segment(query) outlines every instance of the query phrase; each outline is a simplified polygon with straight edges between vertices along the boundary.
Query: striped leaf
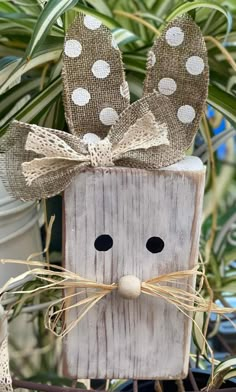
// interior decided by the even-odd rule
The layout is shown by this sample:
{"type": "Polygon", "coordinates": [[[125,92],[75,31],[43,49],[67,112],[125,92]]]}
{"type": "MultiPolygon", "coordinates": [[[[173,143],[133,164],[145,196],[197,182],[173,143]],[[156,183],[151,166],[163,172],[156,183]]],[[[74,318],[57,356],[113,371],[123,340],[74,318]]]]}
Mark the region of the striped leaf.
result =
{"type": "Polygon", "coordinates": [[[15,86],[2,95],[0,100],[1,114],[2,119],[10,110],[14,105],[16,105],[19,100],[28,94],[32,93],[35,89],[39,87],[40,82],[40,78],[35,78],[32,80],[27,80],[15,86]]]}
{"type": "Polygon", "coordinates": [[[75,11],[84,13],[85,14],[93,16],[100,20],[105,26],[111,29],[113,29],[119,27],[120,27],[119,23],[117,22],[112,18],[99,12],[95,9],[91,8],[89,8],[81,4],[77,4],[74,8],[75,11]]]}
{"type": "Polygon", "coordinates": [[[45,113],[45,112],[55,101],[61,94],[62,88],[61,78],[59,77],[48,86],[42,91],[32,100],[23,107],[18,113],[8,120],[6,124],[4,124],[0,131],[0,138],[4,134],[13,118],[20,121],[30,123],[41,117],[39,116],[45,113]]]}
{"type": "Polygon", "coordinates": [[[122,28],[114,29],[112,33],[114,38],[118,45],[125,45],[131,42],[134,42],[140,40],[140,37],[130,31],[127,30],[122,28]]]}
{"type": "Polygon", "coordinates": [[[27,72],[34,68],[52,61],[57,61],[61,54],[62,49],[60,43],[53,46],[52,44],[50,51],[46,48],[38,53],[28,62],[24,60],[19,59],[14,62],[14,65],[10,64],[5,72],[0,72],[0,82],[5,80],[5,83],[1,86],[0,90],[0,94],[4,93],[11,84],[16,80],[27,72]]]}
{"type": "Polygon", "coordinates": [[[46,37],[48,32],[52,26],[55,21],[65,12],[74,6],[77,2],[77,0],[49,0],[46,5],[39,17],[37,22],[26,52],[26,56],[28,59],[32,57],[35,51],[39,44],[43,42],[46,37]]]}
{"type": "Polygon", "coordinates": [[[236,125],[236,112],[235,97],[222,90],[218,87],[214,85],[209,85],[208,100],[207,98],[208,103],[214,107],[214,108],[220,112],[234,125],[236,125]]]}

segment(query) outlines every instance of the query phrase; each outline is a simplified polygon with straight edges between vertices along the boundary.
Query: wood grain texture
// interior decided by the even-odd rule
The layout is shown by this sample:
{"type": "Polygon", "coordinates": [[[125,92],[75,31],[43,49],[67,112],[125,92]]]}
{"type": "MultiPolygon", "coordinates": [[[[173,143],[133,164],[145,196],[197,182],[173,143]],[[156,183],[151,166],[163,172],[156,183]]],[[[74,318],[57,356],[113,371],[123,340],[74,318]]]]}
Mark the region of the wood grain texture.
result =
{"type": "MultiPolygon", "coordinates": [[[[107,168],[91,169],[78,175],[65,193],[65,267],[87,278],[106,283],[116,282],[124,275],[135,275],[142,281],[161,274],[192,268],[197,262],[198,247],[205,171],[199,159],[191,157],[170,167],[156,171],[146,171],[141,169],[119,168],[107,168]],[[106,252],[95,251],[94,241],[100,234],[109,234],[113,239],[113,247],[106,252]],[[153,236],[158,236],[164,240],[165,246],[161,253],[153,254],[146,249],[146,241],[153,236]]],[[[64,355],[68,374],[75,378],[118,378],[159,379],[182,378],[186,375],[188,366],[191,328],[191,322],[172,305],[163,300],[144,295],[134,300],[127,300],[120,298],[117,292],[113,292],[97,304],[66,337],[64,343],[64,355]]],[[[76,310],[73,314],[67,315],[66,320],[76,316],[76,310]]]]}

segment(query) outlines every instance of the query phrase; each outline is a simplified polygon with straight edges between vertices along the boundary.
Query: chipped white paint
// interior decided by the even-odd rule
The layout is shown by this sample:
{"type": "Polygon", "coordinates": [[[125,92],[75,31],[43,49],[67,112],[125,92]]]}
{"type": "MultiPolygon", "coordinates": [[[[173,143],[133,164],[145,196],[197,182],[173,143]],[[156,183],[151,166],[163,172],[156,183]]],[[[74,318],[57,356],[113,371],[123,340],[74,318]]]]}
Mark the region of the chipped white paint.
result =
{"type": "MultiPolygon", "coordinates": [[[[161,274],[192,268],[197,261],[203,191],[204,187],[204,169],[199,159],[193,157],[168,168],[154,171],[126,168],[105,168],[91,169],[78,175],[65,192],[65,267],[86,278],[106,283],[118,282],[120,278],[126,275],[133,275],[142,281],[161,274]],[[95,251],[94,244],[96,237],[105,233],[113,237],[113,247],[105,252],[95,251]],[[156,254],[150,253],[146,247],[147,239],[153,236],[160,236],[165,244],[163,251],[156,254]]],[[[122,299],[116,291],[94,306],[64,340],[64,352],[67,371],[73,378],[116,378],[163,379],[184,377],[187,373],[189,356],[191,329],[191,321],[172,305],[163,300],[142,294],[134,300],[122,299]]],[[[66,316],[66,323],[77,316],[76,309],[66,316]]]]}

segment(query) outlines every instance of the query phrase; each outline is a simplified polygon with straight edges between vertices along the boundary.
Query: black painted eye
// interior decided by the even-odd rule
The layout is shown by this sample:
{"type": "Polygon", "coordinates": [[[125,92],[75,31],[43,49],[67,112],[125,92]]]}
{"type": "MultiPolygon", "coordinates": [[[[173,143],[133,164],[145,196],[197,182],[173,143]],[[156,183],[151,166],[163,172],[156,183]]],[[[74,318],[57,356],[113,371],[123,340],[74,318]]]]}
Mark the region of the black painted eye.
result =
{"type": "Polygon", "coordinates": [[[107,234],[104,234],[97,237],[94,243],[95,249],[99,251],[106,251],[113,247],[113,240],[111,236],[107,234]]]}
{"type": "Polygon", "coordinates": [[[162,251],[164,247],[164,241],[159,237],[150,237],[147,242],[146,244],[146,248],[152,253],[158,253],[162,251]]]}

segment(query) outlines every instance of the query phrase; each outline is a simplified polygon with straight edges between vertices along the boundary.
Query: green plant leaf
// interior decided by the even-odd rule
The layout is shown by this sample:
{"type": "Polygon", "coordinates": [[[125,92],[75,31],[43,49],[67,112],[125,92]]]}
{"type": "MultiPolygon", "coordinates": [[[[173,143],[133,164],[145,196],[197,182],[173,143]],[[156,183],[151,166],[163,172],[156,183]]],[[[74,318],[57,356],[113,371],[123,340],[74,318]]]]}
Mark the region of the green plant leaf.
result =
{"type": "Polygon", "coordinates": [[[192,10],[199,8],[207,8],[219,11],[220,12],[227,18],[228,24],[228,29],[229,31],[232,25],[232,18],[231,14],[227,9],[220,5],[215,2],[209,0],[207,1],[193,1],[195,2],[189,1],[185,2],[178,6],[170,13],[166,19],[168,21],[170,21],[178,16],[179,16],[192,10]]]}
{"type": "Polygon", "coordinates": [[[34,18],[23,13],[0,13],[0,18],[1,24],[3,21],[10,20],[13,26],[15,25],[20,26],[32,33],[34,27],[36,22],[36,18],[34,18]]]}
{"type": "Polygon", "coordinates": [[[87,0],[87,3],[91,5],[93,7],[100,13],[106,15],[110,17],[112,17],[112,13],[105,0],[95,0],[97,1],[91,0],[87,0]]]}
{"type": "Polygon", "coordinates": [[[236,112],[235,97],[222,90],[218,87],[214,85],[209,85],[208,99],[207,100],[209,104],[210,104],[216,109],[220,112],[234,125],[236,125],[236,112]]]}
{"type": "Polygon", "coordinates": [[[6,75],[6,69],[2,76],[2,72],[0,72],[0,81],[2,80],[1,77],[5,80],[5,83],[1,86],[0,90],[0,94],[1,94],[6,91],[6,90],[13,82],[26,73],[30,70],[40,65],[51,62],[52,61],[57,61],[59,58],[61,54],[61,46],[59,50],[57,44],[55,48],[51,48],[50,52],[49,50],[44,51],[46,50],[41,51],[34,57],[29,61],[28,62],[24,60],[22,61],[18,59],[18,61],[14,64],[18,66],[13,67],[13,64],[9,65],[9,67],[7,71],[8,75],[6,75]]]}
{"type": "MultiPolygon", "coordinates": [[[[224,143],[228,141],[228,140],[236,135],[236,130],[232,128],[230,128],[212,137],[211,142],[212,140],[212,148],[214,152],[224,143]]],[[[199,157],[203,162],[204,163],[206,163],[209,154],[208,153],[208,147],[207,143],[203,143],[199,148],[194,151],[194,155],[199,157]]]]}
{"type": "Polygon", "coordinates": [[[127,30],[122,28],[118,28],[120,29],[114,29],[112,33],[114,38],[118,45],[125,45],[131,42],[134,42],[139,40],[140,39],[138,36],[127,30]]]}
{"type": "Polygon", "coordinates": [[[52,26],[55,21],[65,12],[77,4],[77,0],[49,0],[43,10],[38,19],[28,47],[26,52],[26,56],[28,59],[32,57],[34,53],[36,48],[43,42],[46,37],[48,32],[52,26]]]}
{"type": "MultiPolygon", "coordinates": [[[[11,74],[16,68],[19,63],[20,63],[21,59],[14,57],[4,57],[4,58],[0,60],[0,70],[1,68],[0,75],[0,85],[2,85],[8,79],[11,74]]],[[[11,81],[10,83],[7,85],[10,85],[11,81]]]]}
{"type": "Polygon", "coordinates": [[[62,92],[62,86],[61,79],[60,77],[55,80],[35,97],[35,98],[28,103],[15,115],[6,122],[0,131],[0,138],[4,134],[9,124],[13,119],[13,118],[21,121],[30,123],[31,121],[35,121],[36,118],[47,110],[49,106],[53,104],[54,102],[62,92]]]}
{"type": "Polygon", "coordinates": [[[226,374],[224,377],[224,380],[229,380],[227,379],[235,378],[236,376],[236,369],[232,370],[231,370],[227,373],[226,374]]]}
{"type": "Polygon", "coordinates": [[[27,80],[22,82],[18,85],[15,86],[2,95],[0,100],[1,114],[2,119],[10,110],[20,99],[33,91],[38,87],[39,87],[40,82],[40,78],[35,78],[32,80],[27,80]]]}
{"type": "Polygon", "coordinates": [[[95,9],[91,8],[89,8],[81,4],[77,4],[74,8],[77,12],[81,12],[85,14],[93,16],[100,20],[105,26],[111,29],[113,29],[119,27],[120,27],[119,23],[112,18],[99,12],[95,9]]]}
{"type": "Polygon", "coordinates": [[[1,1],[0,4],[0,12],[5,12],[7,13],[16,12],[20,10],[14,5],[8,1],[1,1]]]}
{"type": "Polygon", "coordinates": [[[236,356],[233,356],[228,359],[221,361],[215,368],[214,373],[215,375],[228,369],[229,370],[233,370],[230,368],[235,367],[236,367],[236,356]]]}
{"type": "Polygon", "coordinates": [[[38,16],[42,9],[42,5],[36,0],[18,0],[17,3],[18,7],[23,11],[29,15],[34,15],[38,17],[38,16]]]}
{"type": "Polygon", "coordinates": [[[196,312],[194,316],[195,323],[194,321],[193,325],[192,330],[193,339],[194,343],[200,352],[202,352],[203,349],[203,355],[206,355],[206,345],[203,337],[203,333],[202,331],[204,330],[206,319],[206,314],[205,314],[202,312],[196,312]]]}

